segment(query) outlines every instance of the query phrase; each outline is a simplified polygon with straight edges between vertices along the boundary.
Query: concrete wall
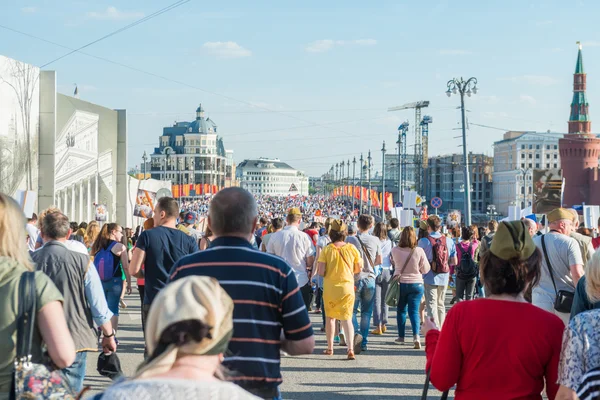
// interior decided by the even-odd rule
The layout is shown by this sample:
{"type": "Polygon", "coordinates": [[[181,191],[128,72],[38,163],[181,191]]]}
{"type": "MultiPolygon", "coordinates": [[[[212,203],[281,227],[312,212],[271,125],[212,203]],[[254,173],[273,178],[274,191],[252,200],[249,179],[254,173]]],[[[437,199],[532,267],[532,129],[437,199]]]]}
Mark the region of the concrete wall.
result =
{"type": "Polygon", "coordinates": [[[56,93],[56,71],[41,71],[40,76],[40,135],[39,148],[40,148],[39,159],[38,210],[43,210],[55,204],[55,182],[54,178],[55,168],[55,147],[56,125],[57,91],[56,93]]]}

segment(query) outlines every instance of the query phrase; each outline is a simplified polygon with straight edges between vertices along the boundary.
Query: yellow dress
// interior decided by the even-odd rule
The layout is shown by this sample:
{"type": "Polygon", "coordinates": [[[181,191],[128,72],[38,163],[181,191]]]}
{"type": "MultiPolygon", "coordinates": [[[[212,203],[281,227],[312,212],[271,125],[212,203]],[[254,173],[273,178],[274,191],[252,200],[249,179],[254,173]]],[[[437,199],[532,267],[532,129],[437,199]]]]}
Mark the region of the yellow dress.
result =
{"type": "Polygon", "coordinates": [[[359,272],[362,268],[362,257],[353,244],[346,244],[340,248],[330,243],[321,252],[318,261],[326,264],[325,273],[323,280],[323,298],[326,317],[341,320],[350,320],[352,316],[355,299],[354,280],[354,274],[359,272]]]}

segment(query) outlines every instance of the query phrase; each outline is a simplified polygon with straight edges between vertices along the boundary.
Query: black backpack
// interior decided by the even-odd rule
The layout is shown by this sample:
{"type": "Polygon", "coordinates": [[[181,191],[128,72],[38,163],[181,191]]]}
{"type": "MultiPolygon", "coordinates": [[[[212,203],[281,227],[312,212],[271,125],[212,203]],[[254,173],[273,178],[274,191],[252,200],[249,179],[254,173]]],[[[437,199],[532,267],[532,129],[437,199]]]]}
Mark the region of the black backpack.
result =
{"type": "Polygon", "coordinates": [[[457,277],[463,280],[471,279],[476,277],[478,273],[478,267],[473,258],[471,254],[472,249],[472,245],[471,243],[466,251],[462,251],[461,259],[456,272],[457,277]]]}

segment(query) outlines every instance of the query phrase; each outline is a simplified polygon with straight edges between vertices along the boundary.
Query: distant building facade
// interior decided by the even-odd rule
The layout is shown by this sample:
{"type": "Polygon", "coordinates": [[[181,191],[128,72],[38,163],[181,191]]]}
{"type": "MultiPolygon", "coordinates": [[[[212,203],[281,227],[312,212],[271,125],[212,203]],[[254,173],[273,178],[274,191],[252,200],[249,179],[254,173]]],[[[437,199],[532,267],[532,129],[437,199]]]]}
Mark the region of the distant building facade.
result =
{"type": "Polygon", "coordinates": [[[256,195],[284,196],[291,195],[308,195],[309,189],[309,178],[301,171],[295,169],[288,164],[277,159],[261,158],[256,159],[248,159],[243,161],[237,166],[236,173],[236,177],[241,187],[256,195]]]}
{"type": "Polygon", "coordinates": [[[561,168],[561,161],[559,155],[559,139],[563,137],[564,133],[544,132],[510,131],[504,134],[503,140],[494,143],[493,203],[499,213],[507,215],[509,205],[519,205],[522,209],[531,206],[534,200],[533,175],[533,170],[557,170],[561,168]]]}
{"type": "Polygon", "coordinates": [[[230,186],[235,173],[233,158],[233,151],[225,149],[222,137],[218,136],[216,123],[209,118],[205,117],[204,110],[201,104],[196,111],[196,120],[189,122],[175,122],[172,126],[163,128],[163,133],[159,139],[159,145],[151,156],[151,178],[159,180],[170,180],[174,185],[185,184],[201,184],[216,185],[219,189],[227,186],[228,181],[230,186]]]}
{"type": "MultiPolygon", "coordinates": [[[[445,212],[449,210],[464,210],[464,192],[465,188],[464,179],[463,154],[449,154],[429,158],[429,165],[426,171],[428,185],[426,196],[428,205],[433,197],[438,197],[442,199],[442,206],[438,211],[445,212]]],[[[488,205],[492,204],[492,184],[493,158],[483,154],[469,153],[469,161],[471,192],[471,213],[476,214],[486,214],[488,205]]]]}

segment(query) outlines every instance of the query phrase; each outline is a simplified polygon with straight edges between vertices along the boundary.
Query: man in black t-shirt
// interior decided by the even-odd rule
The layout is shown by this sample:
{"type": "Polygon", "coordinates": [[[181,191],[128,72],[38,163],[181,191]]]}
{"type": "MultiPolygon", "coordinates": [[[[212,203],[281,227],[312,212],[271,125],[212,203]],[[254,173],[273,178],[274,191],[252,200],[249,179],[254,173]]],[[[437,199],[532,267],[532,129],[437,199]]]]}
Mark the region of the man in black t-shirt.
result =
{"type": "Polygon", "coordinates": [[[183,257],[198,251],[197,241],[176,228],[179,209],[177,201],[169,196],[158,199],[154,212],[154,219],[155,229],[144,231],[137,240],[132,259],[129,265],[129,271],[132,276],[138,276],[143,272],[145,280],[145,291],[142,309],[142,313],[147,316],[150,306],[156,295],[166,284],[173,264],[183,257]],[[141,271],[141,264],[144,264],[144,272],[141,271]]]}

